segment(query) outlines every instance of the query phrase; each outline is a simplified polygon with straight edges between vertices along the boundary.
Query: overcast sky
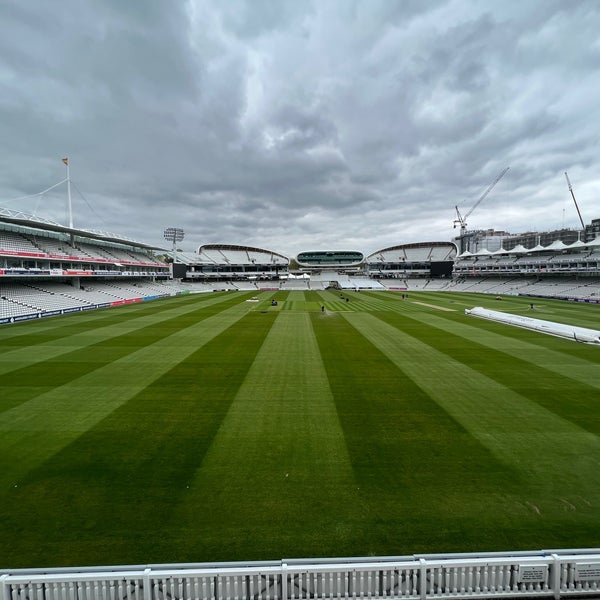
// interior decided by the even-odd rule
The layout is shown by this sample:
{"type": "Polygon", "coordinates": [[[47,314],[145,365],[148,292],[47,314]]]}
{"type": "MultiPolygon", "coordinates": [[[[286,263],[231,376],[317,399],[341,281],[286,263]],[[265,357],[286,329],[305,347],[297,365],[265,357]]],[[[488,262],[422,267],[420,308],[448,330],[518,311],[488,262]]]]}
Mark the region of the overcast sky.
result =
{"type": "Polygon", "coordinates": [[[162,244],[164,227],[183,227],[186,235],[181,247],[189,251],[207,243],[233,243],[263,247],[292,256],[303,250],[346,249],[369,252],[388,246],[417,241],[446,241],[454,237],[455,204],[464,215],[505,167],[511,168],[468,219],[468,228],[491,228],[515,232],[578,226],[579,220],[563,174],[568,171],[585,223],[600,217],[600,2],[596,0],[336,0],[214,0],[85,0],[3,0],[0,4],[0,206],[30,212],[67,224],[65,184],[42,196],[18,199],[44,190],[66,177],[62,157],[69,157],[73,190],[74,226],[112,231],[144,242],[162,244]]]}

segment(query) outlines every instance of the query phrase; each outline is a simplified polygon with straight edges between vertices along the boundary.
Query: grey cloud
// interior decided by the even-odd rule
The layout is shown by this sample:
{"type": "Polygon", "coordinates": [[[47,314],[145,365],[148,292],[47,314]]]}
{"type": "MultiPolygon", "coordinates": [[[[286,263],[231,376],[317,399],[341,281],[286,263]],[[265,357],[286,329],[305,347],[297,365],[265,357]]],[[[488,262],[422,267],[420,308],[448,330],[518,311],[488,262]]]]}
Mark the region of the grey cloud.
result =
{"type": "MultiPolygon", "coordinates": [[[[502,2],[484,3],[469,0],[345,2],[234,2],[223,4],[194,0],[185,3],[100,1],[85,3],[64,0],[60,9],[41,0],[7,2],[0,9],[0,132],[6,148],[0,197],[8,200],[49,187],[65,175],[60,158],[70,155],[73,178],[97,213],[77,198],[78,219],[95,228],[99,214],[106,229],[160,244],[164,226],[184,224],[190,249],[208,241],[251,243],[290,253],[309,247],[361,245],[360,250],[422,239],[449,239],[455,204],[472,202],[503,167],[511,165],[510,172],[478,212],[487,227],[527,225],[537,202],[545,206],[563,205],[561,175],[567,169],[579,186],[583,213],[594,219],[598,141],[594,126],[600,105],[600,47],[596,41],[600,18],[595,1],[502,2]]],[[[46,202],[26,201],[64,220],[60,191],[46,202]]],[[[539,225],[555,226],[557,217],[549,212],[539,225]]]]}

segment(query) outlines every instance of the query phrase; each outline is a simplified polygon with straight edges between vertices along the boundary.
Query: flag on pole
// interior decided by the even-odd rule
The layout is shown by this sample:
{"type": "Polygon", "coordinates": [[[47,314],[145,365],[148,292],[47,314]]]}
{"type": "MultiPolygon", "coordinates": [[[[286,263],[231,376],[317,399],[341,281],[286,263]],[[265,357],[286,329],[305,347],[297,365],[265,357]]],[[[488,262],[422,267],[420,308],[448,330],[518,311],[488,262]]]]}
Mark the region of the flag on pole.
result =
{"type": "Polygon", "coordinates": [[[68,165],[68,158],[63,158],[62,161],[65,165],[68,165]]]}

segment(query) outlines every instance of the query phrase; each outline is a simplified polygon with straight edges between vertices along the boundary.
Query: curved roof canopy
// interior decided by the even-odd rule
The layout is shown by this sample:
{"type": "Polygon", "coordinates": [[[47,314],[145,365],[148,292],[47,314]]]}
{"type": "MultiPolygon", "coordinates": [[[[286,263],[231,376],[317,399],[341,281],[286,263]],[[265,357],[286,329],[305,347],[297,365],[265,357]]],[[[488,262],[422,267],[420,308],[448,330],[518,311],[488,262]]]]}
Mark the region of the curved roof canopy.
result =
{"type": "Polygon", "coordinates": [[[74,228],[71,228],[41,217],[20,211],[17,211],[5,208],[0,208],[0,221],[23,227],[27,227],[44,231],[50,231],[110,242],[129,245],[135,247],[147,249],[162,249],[161,247],[140,242],[134,240],[118,234],[98,230],[74,228]]]}
{"type": "MultiPolygon", "coordinates": [[[[372,253],[366,259],[366,263],[376,263],[385,253],[392,252],[404,252],[412,250],[423,250],[428,249],[442,252],[443,259],[438,258],[440,255],[437,251],[435,260],[444,260],[451,261],[456,258],[457,250],[457,246],[453,242],[437,241],[432,242],[417,242],[398,245],[385,248],[372,253]]],[[[472,256],[468,253],[463,253],[460,257],[472,256]]]]}
{"type": "Polygon", "coordinates": [[[226,251],[241,251],[261,253],[267,254],[270,256],[277,256],[289,262],[289,258],[279,253],[269,250],[242,245],[226,244],[206,244],[198,247],[198,252],[214,250],[219,251],[219,250],[226,251]]]}

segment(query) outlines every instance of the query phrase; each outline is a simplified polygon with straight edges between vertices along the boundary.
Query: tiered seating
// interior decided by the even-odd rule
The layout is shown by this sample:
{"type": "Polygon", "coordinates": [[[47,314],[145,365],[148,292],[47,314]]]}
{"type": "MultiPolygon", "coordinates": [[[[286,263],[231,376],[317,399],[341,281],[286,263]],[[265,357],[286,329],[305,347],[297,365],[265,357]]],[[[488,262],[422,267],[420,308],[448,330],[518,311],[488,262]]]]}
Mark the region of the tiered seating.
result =
{"type": "Polygon", "coordinates": [[[414,247],[412,248],[405,248],[404,250],[406,257],[406,262],[426,262],[431,260],[432,248],[430,247],[414,247]]]}
{"type": "Polygon", "coordinates": [[[0,250],[3,250],[17,252],[40,253],[40,249],[30,240],[20,233],[9,231],[0,231],[0,250]]]}
{"type": "Polygon", "coordinates": [[[67,251],[70,256],[77,257],[81,259],[88,260],[93,259],[96,254],[91,254],[80,248],[81,244],[75,247],[71,246],[65,247],[65,251],[67,251]]]}
{"type": "Polygon", "coordinates": [[[273,254],[271,254],[271,263],[275,265],[288,265],[289,263],[288,259],[284,258],[284,257],[273,254]]]}
{"type": "Polygon", "coordinates": [[[455,250],[453,248],[449,248],[445,246],[432,246],[431,251],[429,258],[432,262],[446,261],[453,260],[455,254],[455,250]]]}
{"type": "Polygon", "coordinates": [[[236,250],[220,250],[221,255],[227,264],[240,265],[248,265],[252,263],[248,256],[248,254],[246,251],[236,250]]]}
{"type": "Polygon", "coordinates": [[[424,278],[410,278],[405,280],[406,285],[407,289],[412,291],[417,290],[424,290],[428,283],[428,279],[424,278]]]}
{"type": "Polygon", "coordinates": [[[26,305],[19,304],[17,301],[10,299],[6,297],[2,297],[0,300],[0,319],[15,317],[32,313],[32,308],[26,305]]]}
{"type": "Polygon", "coordinates": [[[2,293],[6,298],[23,306],[29,307],[28,313],[35,312],[47,312],[56,310],[81,306],[81,303],[65,296],[30,286],[11,282],[2,285],[2,293]]]}
{"type": "Polygon", "coordinates": [[[281,286],[281,290],[296,290],[307,291],[309,288],[309,279],[289,279],[289,278],[283,282],[281,286]]]}
{"type": "MultiPolygon", "coordinates": [[[[378,282],[376,280],[364,277],[350,277],[348,281],[348,288],[353,289],[378,289],[382,290],[386,288],[378,282]]],[[[347,286],[342,285],[343,288],[347,286]]]]}
{"type": "Polygon", "coordinates": [[[201,249],[199,255],[201,258],[201,262],[207,263],[218,264],[222,264],[224,261],[222,254],[218,250],[206,249],[201,249]]]}
{"type": "Polygon", "coordinates": [[[70,255],[69,251],[70,247],[66,242],[53,238],[49,238],[34,236],[23,234],[27,239],[44,253],[66,257],[70,255]]]}
{"type": "Polygon", "coordinates": [[[427,291],[441,291],[447,289],[450,284],[451,280],[449,279],[429,279],[427,286],[427,291]]]}
{"type": "Polygon", "coordinates": [[[123,251],[123,255],[130,256],[129,260],[133,260],[145,264],[155,264],[159,262],[156,258],[144,253],[140,252],[127,251],[123,251]]]}

